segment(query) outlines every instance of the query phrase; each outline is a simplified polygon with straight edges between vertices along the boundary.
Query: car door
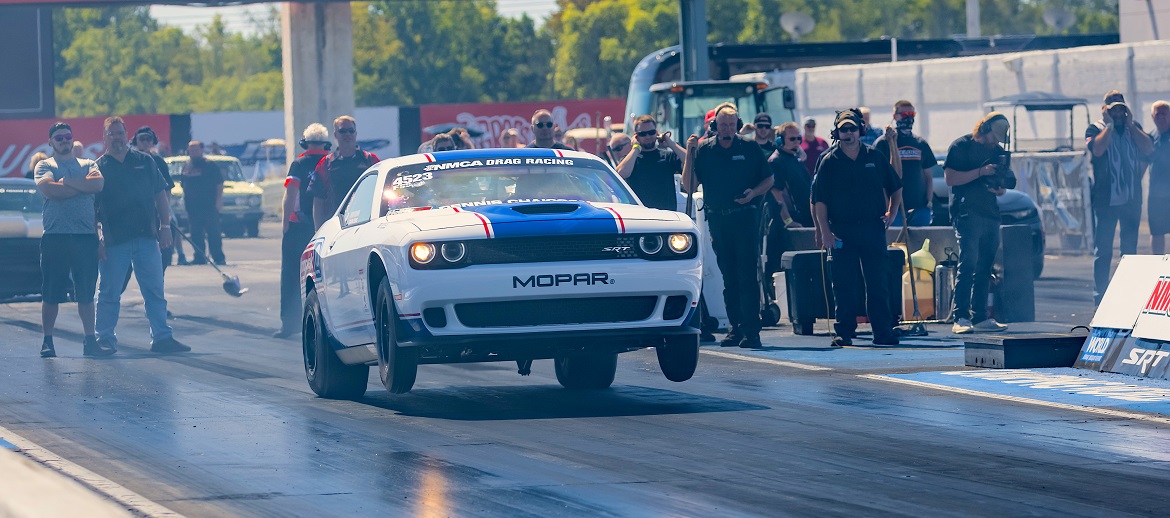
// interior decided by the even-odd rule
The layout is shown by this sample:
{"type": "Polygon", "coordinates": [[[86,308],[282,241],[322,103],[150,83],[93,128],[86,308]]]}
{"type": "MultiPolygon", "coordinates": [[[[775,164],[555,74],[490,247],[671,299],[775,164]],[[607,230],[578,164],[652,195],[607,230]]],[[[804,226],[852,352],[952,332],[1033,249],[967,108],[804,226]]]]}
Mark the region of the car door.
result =
{"type": "Polygon", "coordinates": [[[366,228],[372,218],[378,177],[377,173],[370,173],[359,179],[339,212],[340,228],[332,241],[326,243],[326,250],[322,257],[322,267],[334,337],[345,346],[352,346],[373,343],[374,335],[370,297],[366,281],[367,260],[376,233],[366,228]]]}

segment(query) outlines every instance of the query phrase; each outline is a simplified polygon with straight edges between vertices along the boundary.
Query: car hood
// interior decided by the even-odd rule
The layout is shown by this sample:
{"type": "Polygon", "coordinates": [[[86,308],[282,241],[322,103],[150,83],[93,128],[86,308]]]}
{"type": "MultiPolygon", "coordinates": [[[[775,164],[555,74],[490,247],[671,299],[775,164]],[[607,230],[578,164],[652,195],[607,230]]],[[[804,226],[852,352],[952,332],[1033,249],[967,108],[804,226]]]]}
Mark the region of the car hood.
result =
{"type": "Polygon", "coordinates": [[[541,202],[415,210],[393,214],[387,217],[388,221],[414,224],[421,232],[464,227],[481,229],[486,237],[494,238],[594,234],[614,234],[641,231],[672,231],[689,230],[691,226],[680,213],[624,204],[611,204],[568,201],[564,202],[541,202]]]}
{"type": "Polygon", "coordinates": [[[43,233],[43,224],[40,216],[30,216],[18,211],[0,211],[0,238],[40,238],[43,233]]]}

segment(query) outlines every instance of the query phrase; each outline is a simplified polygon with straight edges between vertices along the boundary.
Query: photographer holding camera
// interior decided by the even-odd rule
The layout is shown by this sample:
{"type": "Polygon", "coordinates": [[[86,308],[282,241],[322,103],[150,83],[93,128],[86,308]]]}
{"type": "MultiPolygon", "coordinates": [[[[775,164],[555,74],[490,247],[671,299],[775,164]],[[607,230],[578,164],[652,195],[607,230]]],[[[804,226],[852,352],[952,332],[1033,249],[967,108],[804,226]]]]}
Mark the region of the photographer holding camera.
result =
{"type": "Polygon", "coordinates": [[[986,307],[992,270],[1000,239],[999,233],[1001,220],[996,197],[1015,187],[1016,179],[1010,168],[1010,155],[999,143],[1007,143],[1010,124],[1003,114],[992,111],[979,121],[972,133],[956,139],[949,148],[944,168],[946,182],[952,191],[951,215],[959,246],[958,278],[954,289],[954,334],[965,334],[973,332],[1003,332],[1007,327],[986,316],[986,307]]]}
{"type": "Polygon", "coordinates": [[[1094,301],[1099,304],[1108,286],[1112,264],[1114,236],[1120,223],[1120,246],[1122,255],[1135,254],[1142,209],[1142,177],[1145,166],[1144,160],[1153,152],[1153,142],[1136,122],[1121,93],[1113,89],[1105,95],[1101,119],[1088,127],[1085,135],[1091,156],[1093,175],[1091,198],[1094,220],[1094,301]]]}
{"type": "Polygon", "coordinates": [[[671,133],[658,134],[655,119],[647,114],[637,118],[634,123],[635,137],[637,144],[618,164],[616,169],[646,206],[653,208],[673,211],[677,210],[676,188],[674,178],[674,174],[681,174],[686,151],[671,139],[671,133]]]}

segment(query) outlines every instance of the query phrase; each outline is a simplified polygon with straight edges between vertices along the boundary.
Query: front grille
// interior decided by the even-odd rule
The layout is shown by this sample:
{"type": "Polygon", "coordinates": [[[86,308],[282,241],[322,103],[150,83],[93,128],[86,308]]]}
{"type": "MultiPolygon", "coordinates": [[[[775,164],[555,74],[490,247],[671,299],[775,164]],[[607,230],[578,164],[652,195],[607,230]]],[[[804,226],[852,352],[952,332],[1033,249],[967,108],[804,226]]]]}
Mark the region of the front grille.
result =
{"type": "Polygon", "coordinates": [[[577,236],[552,236],[493,239],[466,241],[467,252],[466,263],[470,265],[602,260],[615,259],[630,259],[637,258],[637,237],[632,235],[579,235],[577,236]]]}
{"type": "Polygon", "coordinates": [[[465,326],[475,328],[532,326],[566,324],[576,324],[630,322],[645,320],[651,317],[657,304],[657,296],[632,296],[628,297],[606,297],[526,300],[518,301],[470,303],[457,304],[453,307],[459,320],[465,326]]]}

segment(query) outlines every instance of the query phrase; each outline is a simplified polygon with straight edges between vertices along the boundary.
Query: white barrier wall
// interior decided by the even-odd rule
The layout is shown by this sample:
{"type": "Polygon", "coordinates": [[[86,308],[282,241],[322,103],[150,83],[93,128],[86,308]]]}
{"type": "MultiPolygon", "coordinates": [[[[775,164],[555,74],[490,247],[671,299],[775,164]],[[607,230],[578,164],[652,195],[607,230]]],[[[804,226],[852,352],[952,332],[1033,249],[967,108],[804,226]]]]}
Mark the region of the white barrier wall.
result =
{"type": "MultiPolygon", "coordinates": [[[[1121,91],[1146,128],[1152,127],[1149,110],[1153,100],[1170,99],[1170,41],[1148,42],[971,57],[798,69],[795,74],[800,117],[812,116],[818,119],[818,130],[826,139],[835,110],[865,105],[872,109],[871,121],[876,127],[889,124],[893,103],[902,98],[914,102],[918,112],[916,129],[940,155],[954,139],[971,131],[976,121],[987,111],[981,105],[990,99],[1032,91],[1045,92],[1089,100],[1088,119],[1098,120],[1103,95],[1113,88],[1121,91]]],[[[1020,139],[1058,136],[1067,138],[1069,122],[1065,116],[1052,113],[1027,114],[1022,109],[1016,124],[1020,139]]],[[[1078,109],[1073,116],[1073,141],[1080,146],[1086,124],[1086,113],[1078,109]]]]}

